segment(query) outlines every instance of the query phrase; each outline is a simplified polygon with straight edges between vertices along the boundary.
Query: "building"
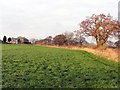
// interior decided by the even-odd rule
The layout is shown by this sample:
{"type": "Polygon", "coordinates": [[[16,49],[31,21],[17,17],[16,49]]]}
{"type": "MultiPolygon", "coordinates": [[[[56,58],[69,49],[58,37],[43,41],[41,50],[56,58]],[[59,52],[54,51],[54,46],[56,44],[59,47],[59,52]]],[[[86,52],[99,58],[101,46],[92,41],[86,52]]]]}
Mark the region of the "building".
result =
{"type": "Polygon", "coordinates": [[[18,43],[21,44],[29,44],[30,43],[28,39],[24,37],[19,36],[18,39],[18,43]]]}
{"type": "Polygon", "coordinates": [[[21,37],[15,38],[12,37],[10,43],[15,44],[29,44],[30,43],[28,39],[24,37],[19,36],[21,37]]]}
{"type": "Polygon", "coordinates": [[[49,36],[44,39],[39,40],[34,43],[43,45],[45,44],[46,45],[52,45],[52,40],[53,40],[52,36],[49,36]]]}
{"type": "Polygon", "coordinates": [[[14,44],[18,44],[18,38],[13,38],[12,36],[10,43],[14,44]]]}

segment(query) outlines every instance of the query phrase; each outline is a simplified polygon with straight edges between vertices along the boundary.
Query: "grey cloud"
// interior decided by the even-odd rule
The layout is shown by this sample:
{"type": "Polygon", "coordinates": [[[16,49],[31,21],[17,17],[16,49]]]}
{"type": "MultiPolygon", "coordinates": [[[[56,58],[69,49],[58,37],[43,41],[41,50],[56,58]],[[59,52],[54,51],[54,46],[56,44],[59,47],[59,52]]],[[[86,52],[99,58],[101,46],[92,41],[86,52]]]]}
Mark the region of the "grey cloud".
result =
{"type": "Polygon", "coordinates": [[[45,37],[49,35],[53,35],[65,32],[66,31],[74,31],[74,30],[79,28],[78,24],[88,16],[92,15],[93,13],[97,14],[102,13],[108,14],[109,13],[115,17],[117,17],[117,4],[118,0],[111,0],[107,1],[103,0],[80,0],[1,0],[0,3],[0,11],[2,14],[1,13],[0,19],[1,21],[0,26],[2,33],[0,33],[0,36],[6,35],[10,36],[14,36],[21,35],[31,38],[33,37],[37,38],[41,38],[45,37]]]}

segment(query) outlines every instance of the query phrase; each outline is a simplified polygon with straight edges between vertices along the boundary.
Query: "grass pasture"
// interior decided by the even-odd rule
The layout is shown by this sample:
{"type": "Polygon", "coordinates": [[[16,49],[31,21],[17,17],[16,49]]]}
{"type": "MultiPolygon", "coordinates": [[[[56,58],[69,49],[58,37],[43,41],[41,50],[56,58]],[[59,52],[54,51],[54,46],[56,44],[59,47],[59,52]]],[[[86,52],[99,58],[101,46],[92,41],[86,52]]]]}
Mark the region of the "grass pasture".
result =
{"type": "Polygon", "coordinates": [[[71,50],[56,48],[52,48],[40,46],[24,45],[2,45],[2,66],[3,66],[2,70],[3,88],[9,88],[7,87],[14,88],[56,88],[54,87],[61,88],[117,88],[118,86],[118,66],[117,62],[111,61],[106,59],[87,52],[82,50],[71,50]]]}

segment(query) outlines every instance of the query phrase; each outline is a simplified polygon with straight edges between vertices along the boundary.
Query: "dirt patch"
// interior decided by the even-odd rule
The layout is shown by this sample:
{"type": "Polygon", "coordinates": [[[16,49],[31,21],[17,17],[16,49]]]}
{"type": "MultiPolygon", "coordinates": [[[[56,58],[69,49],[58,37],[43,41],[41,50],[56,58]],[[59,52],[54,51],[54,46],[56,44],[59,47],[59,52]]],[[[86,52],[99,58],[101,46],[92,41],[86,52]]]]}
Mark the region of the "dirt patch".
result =
{"type": "MultiPolygon", "coordinates": [[[[60,46],[60,47],[59,46],[39,45],[39,46],[47,46],[47,47],[53,47],[53,48],[65,48],[65,49],[71,49],[71,50],[84,50],[88,52],[90,52],[99,56],[105,57],[105,58],[110,59],[114,61],[118,62],[118,49],[108,48],[104,50],[96,49],[90,47],[60,46]]],[[[38,46],[38,45],[37,45],[38,46]]]]}

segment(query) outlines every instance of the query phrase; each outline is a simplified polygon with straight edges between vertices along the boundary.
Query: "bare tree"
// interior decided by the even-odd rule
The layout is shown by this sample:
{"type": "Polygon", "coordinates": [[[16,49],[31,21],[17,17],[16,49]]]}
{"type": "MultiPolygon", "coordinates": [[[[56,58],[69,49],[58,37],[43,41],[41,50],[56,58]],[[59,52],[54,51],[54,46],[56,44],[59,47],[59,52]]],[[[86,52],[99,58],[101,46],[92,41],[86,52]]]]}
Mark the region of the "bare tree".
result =
{"type": "Polygon", "coordinates": [[[73,45],[74,40],[73,42],[74,38],[74,33],[72,32],[65,32],[64,34],[66,38],[67,42],[65,43],[68,45],[73,45]]]}
{"type": "Polygon", "coordinates": [[[36,41],[39,41],[37,39],[33,38],[30,39],[31,44],[35,44],[36,41]]]}
{"type": "Polygon", "coordinates": [[[86,44],[87,44],[87,40],[86,42],[85,37],[79,30],[78,30],[74,31],[74,33],[75,37],[74,35],[74,41],[75,41],[79,44],[81,45],[86,44]]]}

